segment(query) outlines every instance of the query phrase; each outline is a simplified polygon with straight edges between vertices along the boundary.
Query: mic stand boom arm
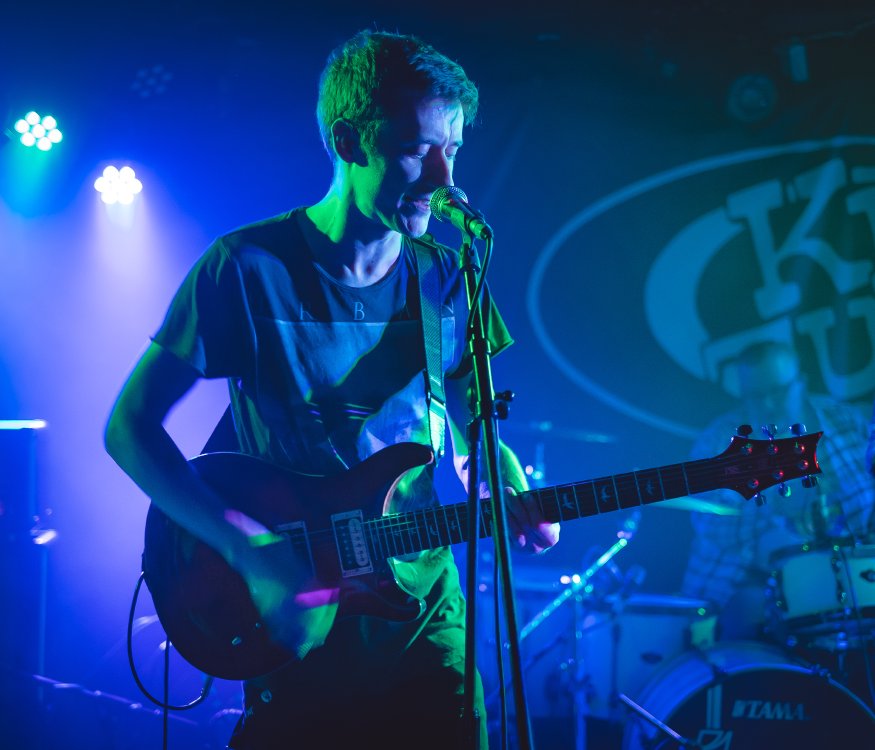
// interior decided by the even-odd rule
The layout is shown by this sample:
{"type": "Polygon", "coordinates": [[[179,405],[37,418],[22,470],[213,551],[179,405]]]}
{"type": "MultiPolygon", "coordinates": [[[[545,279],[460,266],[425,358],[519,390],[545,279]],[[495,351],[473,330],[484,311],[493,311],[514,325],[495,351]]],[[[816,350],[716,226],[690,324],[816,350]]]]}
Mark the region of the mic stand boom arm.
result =
{"type": "MultiPolygon", "coordinates": [[[[532,740],[521,667],[520,648],[509,552],[507,516],[501,479],[497,422],[497,405],[505,399],[496,399],[492,381],[489,346],[478,287],[479,260],[471,239],[465,236],[460,253],[460,266],[467,291],[470,326],[465,333],[472,358],[474,379],[473,426],[468,431],[469,480],[468,497],[468,519],[475,531],[468,536],[467,598],[465,684],[465,705],[462,718],[467,718],[469,726],[474,726],[473,689],[476,660],[474,656],[477,546],[477,509],[479,505],[479,484],[477,471],[471,472],[477,457],[482,454],[492,506],[491,523],[496,564],[498,568],[506,623],[519,750],[532,750],[532,740]],[[476,439],[482,437],[482,453],[476,439]]],[[[487,237],[487,260],[491,252],[492,237],[487,237]]],[[[475,749],[479,739],[478,735],[473,738],[475,749]]],[[[506,402],[499,407],[504,411],[506,402]]]]}

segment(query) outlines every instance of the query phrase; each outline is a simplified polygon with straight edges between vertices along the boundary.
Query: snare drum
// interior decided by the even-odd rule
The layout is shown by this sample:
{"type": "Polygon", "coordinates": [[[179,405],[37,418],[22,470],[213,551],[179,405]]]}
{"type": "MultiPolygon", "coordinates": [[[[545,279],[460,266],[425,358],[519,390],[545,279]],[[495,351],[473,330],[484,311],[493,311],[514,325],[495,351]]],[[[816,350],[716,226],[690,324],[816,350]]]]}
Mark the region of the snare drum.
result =
{"type": "Polygon", "coordinates": [[[831,546],[803,545],[779,549],[770,557],[773,570],[769,593],[771,599],[773,628],[780,637],[809,646],[837,649],[859,644],[861,639],[870,638],[875,630],[875,545],[853,546],[836,544],[831,546]]]}
{"type": "Polygon", "coordinates": [[[655,594],[639,594],[607,601],[606,607],[586,615],[579,636],[579,667],[583,675],[582,688],[586,713],[597,718],[615,720],[624,713],[617,699],[618,693],[635,693],[662,665],[690,648],[706,648],[714,643],[716,616],[709,603],[703,600],[655,594]]]}
{"type": "MultiPolygon", "coordinates": [[[[639,693],[629,696],[642,708],[703,750],[772,750],[777,747],[798,750],[822,750],[826,748],[862,748],[875,746],[875,716],[859,698],[824,674],[793,660],[777,648],[753,642],[723,642],[703,652],[687,652],[663,667],[639,693]]],[[[624,731],[623,750],[646,750],[675,744],[663,745],[666,735],[630,708],[624,731]]]]}

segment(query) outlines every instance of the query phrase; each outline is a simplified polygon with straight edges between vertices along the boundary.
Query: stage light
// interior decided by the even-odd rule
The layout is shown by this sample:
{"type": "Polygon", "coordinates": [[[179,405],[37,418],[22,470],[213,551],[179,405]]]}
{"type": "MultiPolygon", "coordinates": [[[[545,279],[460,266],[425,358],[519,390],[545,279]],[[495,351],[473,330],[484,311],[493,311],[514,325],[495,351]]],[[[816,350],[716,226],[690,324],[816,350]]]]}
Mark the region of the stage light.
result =
{"type": "Polygon", "coordinates": [[[145,99],[165,93],[169,84],[173,77],[173,73],[165,68],[161,63],[150,67],[143,68],[137,71],[136,77],[130,88],[134,92],[141,98],[145,99]]]}
{"type": "Polygon", "coordinates": [[[48,426],[46,421],[41,419],[14,419],[12,420],[0,420],[0,430],[12,430],[35,429],[43,429],[48,426]]]}
{"type": "Polygon", "coordinates": [[[130,166],[125,166],[120,169],[114,166],[108,166],[103,171],[102,175],[95,180],[94,187],[101,195],[101,200],[107,204],[130,204],[136,194],[140,193],[142,189],[142,182],[136,178],[134,170],[130,166]]]}
{"type": "Polygon", "coordinates": [[[728,112],[732,118],[742,123],[751,124],[761,122],[767,118],[774,112],[777,101],[777,87],[770,76],[760,73],[739,75],[730,85],[727,96],[726,104],[728,112]]]}
{"type": "Polygon", "coordinates": [[[42,117],[35,111],[31,111],[15,123],[14,129],[19,135],[19,141],[26,147],[36,146],[37,150],[48,151],[56,144],[60,143],[63,138],[62,132],[58,129],[56,119],[50,115],[42,117]]]}

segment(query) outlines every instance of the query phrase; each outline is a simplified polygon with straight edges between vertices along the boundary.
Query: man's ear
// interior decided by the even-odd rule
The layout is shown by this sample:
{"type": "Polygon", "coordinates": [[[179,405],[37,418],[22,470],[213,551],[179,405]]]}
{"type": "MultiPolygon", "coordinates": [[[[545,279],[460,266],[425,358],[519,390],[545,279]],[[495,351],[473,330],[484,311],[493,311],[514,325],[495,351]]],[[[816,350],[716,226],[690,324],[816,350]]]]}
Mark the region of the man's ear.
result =
{"type": "Polygon", "coordinates": [[[362,146],[359,132],[349,121],[339,118],[331,125],[331,134],[333,146],[338,158],[347,163],[354,163],[364,166],[367,162],[362,146]]]}

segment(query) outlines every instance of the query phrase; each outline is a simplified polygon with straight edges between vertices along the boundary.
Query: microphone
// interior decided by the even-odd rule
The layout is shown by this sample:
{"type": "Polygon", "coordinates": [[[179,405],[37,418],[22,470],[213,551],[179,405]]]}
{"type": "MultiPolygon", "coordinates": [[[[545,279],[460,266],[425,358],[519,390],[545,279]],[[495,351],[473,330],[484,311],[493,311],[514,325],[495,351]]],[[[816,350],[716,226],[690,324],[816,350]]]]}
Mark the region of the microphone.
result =
{"type": "Polygon", "coordinates": [[[493,231],[480,214],[469,205],[466,194],[460,188],[453,186],[444,186],[435,190],[430,199],[430,209],[435,218],[441,221],[446,220],[460,230],[469,234],[478,239],[485,240],[493,237],[493,231]]]}

